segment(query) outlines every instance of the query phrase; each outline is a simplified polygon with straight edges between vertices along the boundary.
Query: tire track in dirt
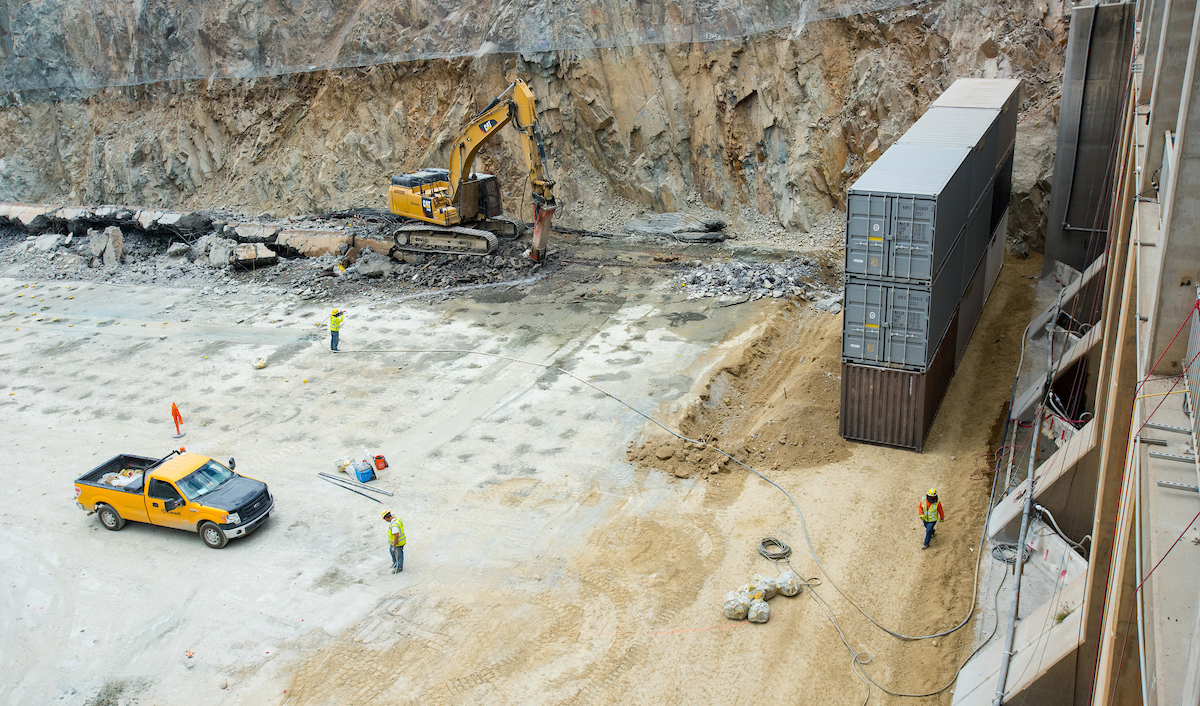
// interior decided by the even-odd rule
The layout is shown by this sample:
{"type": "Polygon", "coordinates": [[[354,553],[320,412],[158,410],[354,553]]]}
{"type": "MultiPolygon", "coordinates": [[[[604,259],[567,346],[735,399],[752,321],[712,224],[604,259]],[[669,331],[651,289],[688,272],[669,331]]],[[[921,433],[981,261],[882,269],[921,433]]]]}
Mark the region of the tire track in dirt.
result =
{"type": "Polygon", "coordinates": [[[692,514],[684,518],[671,514],[675,521],[664,524],[649,518],[629,520],[618,517],[607,527],[594,533],[595,540],[589,545],[598,549],[593,563],[580,569],[580,580],[605,597],[620,611],[612,642],[598,661],[591,662],[575,677],[557,684],[558,688],[569,688],[582,681],[571,696],[558,702],[565,704],[613,703],[625,692],[624,682],[630,671],[645,664],[652,644],[650,632],[675,626],[680,613],[693,605],[704,579],[725,555],[724,540],[708,518],[692,514]],[[705,554],[700,548],[707,542],[713,547],[705,554]],[[662,570],[668,567],[675,572],[663,578],[662,570]],[[640,611],[635,609],[639,604],[647,607],[640,611]]]}

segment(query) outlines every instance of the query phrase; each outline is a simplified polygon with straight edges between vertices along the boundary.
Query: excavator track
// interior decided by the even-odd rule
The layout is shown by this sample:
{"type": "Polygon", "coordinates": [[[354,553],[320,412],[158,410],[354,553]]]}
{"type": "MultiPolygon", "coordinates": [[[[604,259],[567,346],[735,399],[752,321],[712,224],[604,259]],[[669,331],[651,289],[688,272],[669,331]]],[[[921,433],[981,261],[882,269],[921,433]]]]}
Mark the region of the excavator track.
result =
{"type": "Polygon", "coordinates": [[[491,232],[459,226],[440,226],[419,223],[402,226],[395,230],[393,236],[396,249],[402,251],[428,253],[461,254],[483,256],[493,252],[499,239],[491,232]]]}

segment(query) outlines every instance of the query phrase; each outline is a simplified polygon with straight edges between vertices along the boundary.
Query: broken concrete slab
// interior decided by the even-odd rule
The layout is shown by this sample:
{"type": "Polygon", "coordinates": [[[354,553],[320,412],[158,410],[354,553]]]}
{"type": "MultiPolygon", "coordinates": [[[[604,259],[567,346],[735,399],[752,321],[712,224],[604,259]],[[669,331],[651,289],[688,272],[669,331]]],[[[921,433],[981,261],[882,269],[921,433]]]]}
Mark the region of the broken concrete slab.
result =
{"type": "Polygon", "coordinates": [[[212,219],[198,212],[178,212],[146,209],[137,212],[136,219],[142,229],[148,232],[163,230],[182,233],[194,233],[205,232],[211,227],[212,219]]]}
{"type": "Polygon", "coordinates": [[[352,245],[354,238],[349,232],[341,230],[292,229],[280,231],[276,239],[276,245],[286,251],[291,251],[307,257],[317,257],[331,254],[336,255],[341,254],[338,248],[344,244],[348,247],[352,245]]]}
{"type": "Polygon", "coordinates": [[[134,211],[124,207],[112,205],[106,205],[95,208],[93,212],[98,219],[125,220],[132,219],[136,215],[134,211]]]}
{"type": "Polygon", "coordinates": [[[90,209],[79,207],[64,207],[57,210],[54,215],[56,220],[66,221],[89,220],[95,218],[95,213],[90,209]]]}
{"type": "Polygon", "coordinates": [[[102,231],[94,230],[88,230],[89,242],[89,250],[92,257],[91,266],[95,267],[101,264],[106,268],[119,263],[124,253],[124,242],[121,230],[114,226],[109,226],[102,231]]]}
{"type": "Polygon", "coordinates": [[[104,251],[103,256],[104,265],[108,267],[119,264],[124,254],[124,244],[122,231],[118,228],[114,226],[109,226],[104,230],[104,234],[108,239],[108,244],[104,251]]]}
{"type": "Polygon", "coordinates": [[[232,263],[240,267],[262,267],[276,264],[279,256],[264,243],[244,243],[236,246],[232,256],[232,263]]]}
{"type": "Polygon", "coordinates": [[[49,252],[58,248],[63,242],[63,236],[59,234],[55,234],[51,233],[40,236],[36,239],[34,246],[37,250],[44,252],[49,252]]]}
{"type": "Polygon", "coordinates": [[[349,258],[353,261],[357,259],[362,252],[368,250],[374,253],[385,256],[390,256],[394,245],[393,240],[380,240],[359,236],[352,239],[352,247],[348,254],[349,258]]]}
{"type": "Polygon", "coordinates": [[[60,206],[39,204],[1,204],[0,209],[0,217],[31,232],[39,232],[44,231],[53,225],[52,215],[60,206]]]}
{"type": "Polygon", "coordinates": [[[207,255],[209,264],[221,267],[227,266],[233,264],[234,256],[234,252],[238,245],[235,241],[226,238],[212,237],[207,250],[207,255]]]}
{"type": "Polygon", "coordinates": [[[728,237],[722,232],[726,225],[724,221],[717,219],[705,219],[682,213],[671,212],[650,214],[643,218],[633,218],[627,224],[625,230],[629,233],[639,235],[667,236],[688,242],[702,242],[721,241],[728,237]]]}
{"type": "Polygon", "coordinates": [[[187,257],[190,251],[190,247],[186,243],[178,242],[174,242],[169,245],[167,251],[168,258],[175,260],[183,259],[187,257]]]}
{"type": "Polygon", "coordinates": [[[231,237],[242,243],[265,243],[274,242],[281,229],[278,225],[254,224],[227,224],[224,228],[225,237],[231,237]]]}

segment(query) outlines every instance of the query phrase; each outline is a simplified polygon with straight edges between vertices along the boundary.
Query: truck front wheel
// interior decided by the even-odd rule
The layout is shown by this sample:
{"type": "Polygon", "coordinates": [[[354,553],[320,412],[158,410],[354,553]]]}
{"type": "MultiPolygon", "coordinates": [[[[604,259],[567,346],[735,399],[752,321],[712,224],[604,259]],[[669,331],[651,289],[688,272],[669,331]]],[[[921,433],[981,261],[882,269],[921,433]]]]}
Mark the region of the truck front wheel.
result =
{"type": "Polygon", "coordinates": [[[117,531],[122,529],[125,525],[125,520],[117,513],[115,509],[106,504],[101,504],[97,510],[98,517],[102,525],[107,529],[111,531],[117,531]]]}
{"type": "Polygon", "coordinates": [[[200,535],[205,544],[210,547],[216,549],[222,548],[228,543],[228,539],[216,524],[206,521],[200,525],[199,530],[200,535]]]}

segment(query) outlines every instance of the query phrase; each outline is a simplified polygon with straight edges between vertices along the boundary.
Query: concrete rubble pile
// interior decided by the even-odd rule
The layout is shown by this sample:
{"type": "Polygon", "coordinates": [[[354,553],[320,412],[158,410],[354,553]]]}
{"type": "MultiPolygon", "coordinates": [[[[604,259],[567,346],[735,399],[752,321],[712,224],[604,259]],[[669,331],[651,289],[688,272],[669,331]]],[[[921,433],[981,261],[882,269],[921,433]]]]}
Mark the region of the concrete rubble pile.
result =
{"type": "MultiPolygon", "coordinates": [[[[840,301],[840,294],[825,290],[819,284],[822,271],[819,264],[807,258],[801,258],[778,263],[748,263],[740,261],[721,262],[699,266],[676,276],[675,281],[686,289],[688,300],[717,297],[746,297],[750,299],[791,296],[822,302],[830,297],[840,301]]],[[[829,310],[828,304],[823,310],[829,310]]]]}

